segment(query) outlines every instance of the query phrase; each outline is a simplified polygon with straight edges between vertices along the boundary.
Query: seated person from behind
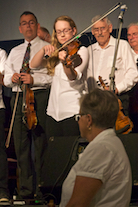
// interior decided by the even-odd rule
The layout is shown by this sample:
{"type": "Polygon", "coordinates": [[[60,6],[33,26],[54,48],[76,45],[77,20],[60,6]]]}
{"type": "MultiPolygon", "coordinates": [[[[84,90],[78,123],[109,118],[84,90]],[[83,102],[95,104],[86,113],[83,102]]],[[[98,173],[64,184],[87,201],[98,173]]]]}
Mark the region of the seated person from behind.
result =
{"type": "Polygon", "coordinates": [[[118,102],[116,95],[110,91],[104,91],[100,89],[96,88],[89,93],[85,95],[81,98],[80,107],[80,114],[76,115],[76,120],[78,121],[81,135],[81,137],[85,137],[89,142],[83,153],[80,158],[72,168],[69,173],[63,184],[62,189],[62,193],[60,207],[118,207],[128,207],[130,203],[132,182],[131,173],[130,163],[122,143],[115,133],[114,128],[115,123],[119,109],[118,102]]]}

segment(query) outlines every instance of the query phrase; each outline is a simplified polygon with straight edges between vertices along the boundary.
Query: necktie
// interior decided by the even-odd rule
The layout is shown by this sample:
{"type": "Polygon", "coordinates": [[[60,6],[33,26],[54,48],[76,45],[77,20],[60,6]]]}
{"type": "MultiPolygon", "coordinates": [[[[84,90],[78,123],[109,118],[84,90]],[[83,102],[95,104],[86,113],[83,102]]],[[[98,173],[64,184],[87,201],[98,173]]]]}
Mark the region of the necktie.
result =
{"type": "Polygon", "coordinates": [[[27,73],[25,72],[29,69],[29,65],[30,53],[30,48],[31,44],[29,42],[24,56],[24,57],[23,61],[22,66],[21,72],[27,73]]]}
{"type": "MultiPolygon", "coordinates": [[[[29,64],[30,54],[30,48],[31,44],[29,42],[24,56],[24,57],[21,70],[20,69],[20,73],[23,73],[21,72],[26,73],[29,68],[29,64]]],[[[21,80],[20,87],[22,90],[25,90],[25,88],[23,83],[21,80]]]]}
{"type": "MultiPolygon", "coordinates": [[[[26,71],[29,69],[29,65],[30,53],[30,48],[31,44],[29,42],[24,56],[24,57],[21,70],[20,69],[20,73],[26,73],[30,71],[26,71]]],[[[26,110],[26,89],[27,85],[25,84],[23,84],[22,80],[20,83],[20,87],[23,92],[23,99],[22,112],[24,113],[26,110]]]]}

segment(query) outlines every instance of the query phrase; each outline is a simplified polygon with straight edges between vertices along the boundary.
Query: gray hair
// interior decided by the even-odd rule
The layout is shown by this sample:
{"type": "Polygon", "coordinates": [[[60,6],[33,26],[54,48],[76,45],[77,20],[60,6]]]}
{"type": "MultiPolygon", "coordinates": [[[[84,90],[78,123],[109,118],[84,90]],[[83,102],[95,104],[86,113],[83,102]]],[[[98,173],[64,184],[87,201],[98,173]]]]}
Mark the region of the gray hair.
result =
{"type": "Polygon", "coordinates": [[[132,26],[138,26],[138,22],[133,22],[129,24],[127,28],[128,29],[132,26]]]}
{"type": "Polygon", "coordinates": [[[102,90],[98,88],[94,89],[88,94],[85,94],[80,100],[80,113],[84,115],[90,114],[93,122],[97,127],[106,129],[109,128],[113,128],[115,125],[119,109],[119,106],[117,97],[113,92],[105,90],[102,90]]]}
{"type": "MultiPolygon", "coordinates": [[[[96,16],[92,18],[91,22],[93,23],[100,19],[102,16],[100,15],[96,15],[96,16]]],[[[110,20],[109,21],[108,17],[106,17],[100,20],[101,21],[107,21],[105,22],[109,25],[112,24],[110,20]]]]}

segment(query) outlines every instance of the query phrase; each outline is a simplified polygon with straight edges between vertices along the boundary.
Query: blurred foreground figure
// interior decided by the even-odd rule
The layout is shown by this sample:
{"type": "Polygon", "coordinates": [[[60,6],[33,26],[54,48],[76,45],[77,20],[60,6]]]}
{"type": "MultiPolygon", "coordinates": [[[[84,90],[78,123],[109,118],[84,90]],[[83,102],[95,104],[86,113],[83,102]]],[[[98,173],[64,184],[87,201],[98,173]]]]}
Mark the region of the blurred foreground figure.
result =
{"type": "Polygon", "coordinates": [[[88,146],[87,146],[77,162],[72,168],[68,175],[63,184],[62,191],[62,195],[60,207],[103,207],[107,206],[118,207],[128,207],[130,201],[132,184],[130,163],[123,145],[120,139],[116,135],[114,128],[115,123],[117,116],[119,108],[118,103],[116,96],[113,92],[99,89],[97,88],[92,91],[84,96],[81,100],[80,111],[78,115],[76,115],[76,121],[78,121],[81,135],[81,137],[85,137],[89,142],[88,146]]]}

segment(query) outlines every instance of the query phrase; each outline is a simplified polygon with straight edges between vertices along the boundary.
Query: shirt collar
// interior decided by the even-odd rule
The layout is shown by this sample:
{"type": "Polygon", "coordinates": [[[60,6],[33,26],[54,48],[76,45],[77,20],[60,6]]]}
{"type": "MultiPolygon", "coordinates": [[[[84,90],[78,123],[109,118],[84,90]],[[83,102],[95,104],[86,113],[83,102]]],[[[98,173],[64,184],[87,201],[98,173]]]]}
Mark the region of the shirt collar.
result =
{"type": "MultiPolygon", "coordinates": [[[[105,49],[111,46],[115,46],[115,42],[116,40],[111,34],[110,37],[108,45],[104,48],[103,49],[105,49]]],[[[97,41],[93,48],[93,50],[102,50],[102,49],[99,44],[97,41]]]]}
{"type": "MultiPolygon", "coordinates": [[[[30,41],[31,45],[36,44],[34,43],[38,42],[39,38],[38,36],[36,37],[32,40],[30,41]]],[[[29,42],[26,40],[25,39],[25,43],[27,46],[29,42]]]]}
{"type": "Polygon", "coordinates": [[[113,137],[117,135],[116,134],[113,128],[108,128],[110,129],[106,129],[97,135],[92,141],[92,142],[96,142],[100,139],[101,140],[103,140],[105,136],[113,137]]]}

